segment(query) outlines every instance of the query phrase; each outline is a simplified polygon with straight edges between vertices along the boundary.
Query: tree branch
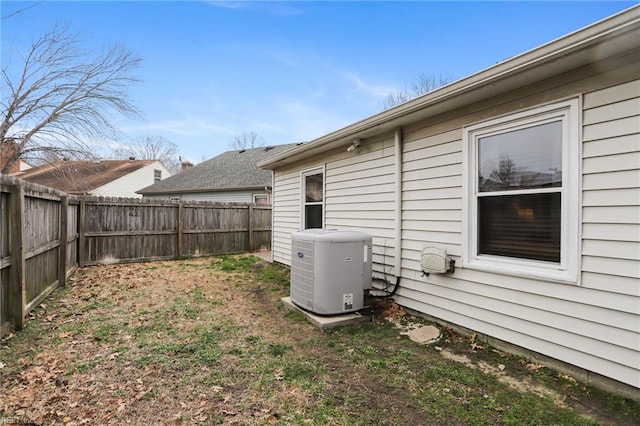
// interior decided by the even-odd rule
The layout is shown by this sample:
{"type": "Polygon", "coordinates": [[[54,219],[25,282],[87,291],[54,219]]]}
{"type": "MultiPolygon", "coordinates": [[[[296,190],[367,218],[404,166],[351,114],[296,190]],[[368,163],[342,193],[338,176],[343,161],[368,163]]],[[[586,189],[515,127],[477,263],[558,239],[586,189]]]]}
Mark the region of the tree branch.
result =
{"type": "Polygon", "coordinates": [[[6,172],[21,154],[30,149],[52,148],[85,151],[87,143],[98,138],[115,138],[118,132],[111,119],[114,113],[130,116],[139,116],[138,109],[128,100],[128,87],[138,81],[132,74],[141,60],[121,46],[116,46],[97,55],[86,54],[80,50],[78,37],[70,34],[67,27],[58,27],[47,33],[33,43],[22,59],[22,65],[12,72],[8,67],[2,69],[2,112],[2,120],[0,124],[0,149],[8,149],[11,143],[12,155],[3,155],[2,172],[6,172]]]}

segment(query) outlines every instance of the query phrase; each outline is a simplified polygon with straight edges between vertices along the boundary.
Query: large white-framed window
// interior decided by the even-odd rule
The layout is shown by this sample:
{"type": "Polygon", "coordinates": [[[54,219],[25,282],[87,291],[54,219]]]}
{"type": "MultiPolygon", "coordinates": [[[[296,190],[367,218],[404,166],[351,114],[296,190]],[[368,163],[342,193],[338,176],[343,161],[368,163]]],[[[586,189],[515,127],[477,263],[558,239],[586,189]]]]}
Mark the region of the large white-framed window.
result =
{"type": "Polygon", "coordinates": [[[324,228],[324,209],[325,187],[325,166],[319,166],[301,172],[301,211],[302,225],[303,229],[320,228],[324,228]]]}
{"type": "Polygon", "coordinates": [[[463,267],[523,276],[530,276],[555,281],[578,283],[580,211],[579,206],[580,182],[580,98],[574,98],[468,126],[463,129],[464,184],[463,238],[463,267]]]}

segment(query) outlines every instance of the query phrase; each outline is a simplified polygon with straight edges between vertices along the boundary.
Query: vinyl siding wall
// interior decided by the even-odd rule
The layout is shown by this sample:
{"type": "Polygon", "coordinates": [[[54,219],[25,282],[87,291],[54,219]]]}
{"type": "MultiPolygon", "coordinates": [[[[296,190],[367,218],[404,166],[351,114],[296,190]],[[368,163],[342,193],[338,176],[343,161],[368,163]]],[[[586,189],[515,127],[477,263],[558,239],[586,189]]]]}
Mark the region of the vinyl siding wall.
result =
{"type": "Polygon", "coordinates": [[[258,191],[254,192],[248,191],[225,191],[223,192],[184,193],[164,194],[145,194],[142,198],[149,199],[164,199],[177,198],[186,201],[200,201],[232,203],[253,203],[253,194],[267,194],[267,192],[262,192],[258,191]]]}
{"type": "Polygon", "coordinates": [[[326,164],[325,228],[358,231],[373,235],[372,259],[374,276],[382,278],[384,274],[393,274],[395,240],[394,236],[395,180],[394,153],[394,136],[390,134],[385,137],[369,141],[367,145],[360,148],[356,151],[340,153],[326,164]]]}
{"type": "MultiPolygon", "coordinates": [[[[584,68],[495,97],[404,128],[402,190],[402,285],[395,300],[406,307],[636,387],[640,388],[640,113],[639,55],[629,55],[584,68]],[[462,132],[463,126],[577,95],[582,97],[582,181],[573,183],[581,186],[581,268],[579,284],[559,283],[457,267],[454,274],[421,276],[420,251],[426,244],[444,247],[460,266],[463,246],[462,132]]],[[[310,164],[326,164],[326,226],[341,229],[358,229],[373,235],[379,262],[384,248],[393,256],[393,135],[378,141],[364,140],[359,155],[329,154],[310,164]]],[[[274,226],[274,259],[290,265],[290,234],[300,228],[300,172],[299,168],[275,172],[274,226]]]]}
{"type": "Polygon", "coordinates": [[[161,170],[161,180],[171,176],[170,172],[161,162],[155,162],[126,175],[95,189],[91,195],[100,196],[122,197],[131,198],[141,198],[142,196],[134,192],[154,183],[154,170],[161,170]]]}
{"type": "Polygon", "coordinates": [[[287,171],[276,171],[273,200],[273,255],[275,261],[290,265],[291,234],[301,229],[301,172],[314,167],[325,165],[325,228],[358,231],[364,232],[373,236],[373,252],[374,274],[392,273],[392,266],[394,262],[394,205],[395,201],[394,182],[394,143],[393,134],[389,134],[370,141],[357,151],[347,152],[346,149],[334,152],[318,163],[310,162],[287,171]]]}
{"type": "Polygon", "coordinates": [[[301,182],[299,169],[285,170],[275,173],[273,191],[272,211],[273,216],[272,221],[273,225],[272,234],[272,253],[274,261],[286,264],[291,266],[291,234],[301,229],[301,182]]]}
{"type": "MultiPolygon", "coordinates": [[[[631,82],[588,94],[584,99],[583,180],[583,241],[582,286],[588,288],[640,297],[640,188],[640,80],[631,82]]],[[[636,347],[640,349],[640,336],[635,339],[636,347]]],[[[635,307],[636,314],[640,311],[640,301],[635,307]]]]}
{"type": "MultiPolygon", "coordinates": [[[[421,277],[419,251],[426,243],[444,247],[461,264],[462,234],[461,210],[462,196],[462,141],[461,126],[489,118],[486,109],[464,117],[426,127],[417,127],[407,132],[404,145],[402,274],[404,283],[399,292],[398,302],[413,309],[640,388],[640,292],[638,284],[640,277],[640,190],[639,186],[640,156],[640,81],[635,81],[593,90],[600,82],[594,78],[573,82],[565,88],[555,87],[559,96],[583,93],[582,170],[582,186],[582,269],[580,285],[569,285],[458,268],[453,275],[432,275],[427,278],[421,277]]],[[[528,95],[489,112],[499,115],[545,102],[549,92],[526,94],[528,95]]]]}

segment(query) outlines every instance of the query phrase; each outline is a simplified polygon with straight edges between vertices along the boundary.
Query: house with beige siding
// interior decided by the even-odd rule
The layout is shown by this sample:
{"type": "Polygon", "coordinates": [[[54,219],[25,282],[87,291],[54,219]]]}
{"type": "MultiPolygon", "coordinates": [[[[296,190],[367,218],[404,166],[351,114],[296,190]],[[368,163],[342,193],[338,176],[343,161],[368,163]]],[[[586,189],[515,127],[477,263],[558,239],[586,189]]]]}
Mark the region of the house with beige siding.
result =
{"type": "Polygon", "coordinates": [[[585,382],[617,386],[638,397],[640,390],[640,7],[635,7],[410,101],[262,161],[259,166],[274,171],[273,200],[273,260],[291,265],[291,233],[313,227],[366,232],[373,237],[374,276],[400,280],[395,300],[403,306],[441,322],[476,332],[495,343],[535,358],[552,361],[585,382]],[[456,263],[452,272],[425,275],[421,256],[426,247],[444,252],[456,263]]]}

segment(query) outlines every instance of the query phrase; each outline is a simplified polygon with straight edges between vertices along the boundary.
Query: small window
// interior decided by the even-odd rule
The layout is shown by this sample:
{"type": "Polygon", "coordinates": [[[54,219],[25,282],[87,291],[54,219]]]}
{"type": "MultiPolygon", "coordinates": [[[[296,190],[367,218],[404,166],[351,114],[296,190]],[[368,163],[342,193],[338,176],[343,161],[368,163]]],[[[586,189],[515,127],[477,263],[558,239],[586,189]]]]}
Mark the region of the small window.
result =
{"type": "Polygon", "coordinates": [[[302,201],[303,209],[302,213],[304,229],[319,228],[323,228],[324,192],[324,168],[302,173],[302,201]]]}
{"type": "Polygon", "coordinates": [[[162,177],[162,171],[158,169],[154,169],[154,183],[156,183],[160,181],[162,177]]]}
{"type": "Polygon", "coordinates": [[[259,206],[265,206],[269,205],[269,195],[267,194],[253,194],[253,203],[259,206]]]}
{"type": "Polygon", "coordinates": [[[577,280],[579,153],[578,135],[579,129],[578,100],[548,106],[479,124],[466,128],[464,142],[466,167],[465,244],[463,264],[467,266],[549,277],[556,280],[577,280]]]}

